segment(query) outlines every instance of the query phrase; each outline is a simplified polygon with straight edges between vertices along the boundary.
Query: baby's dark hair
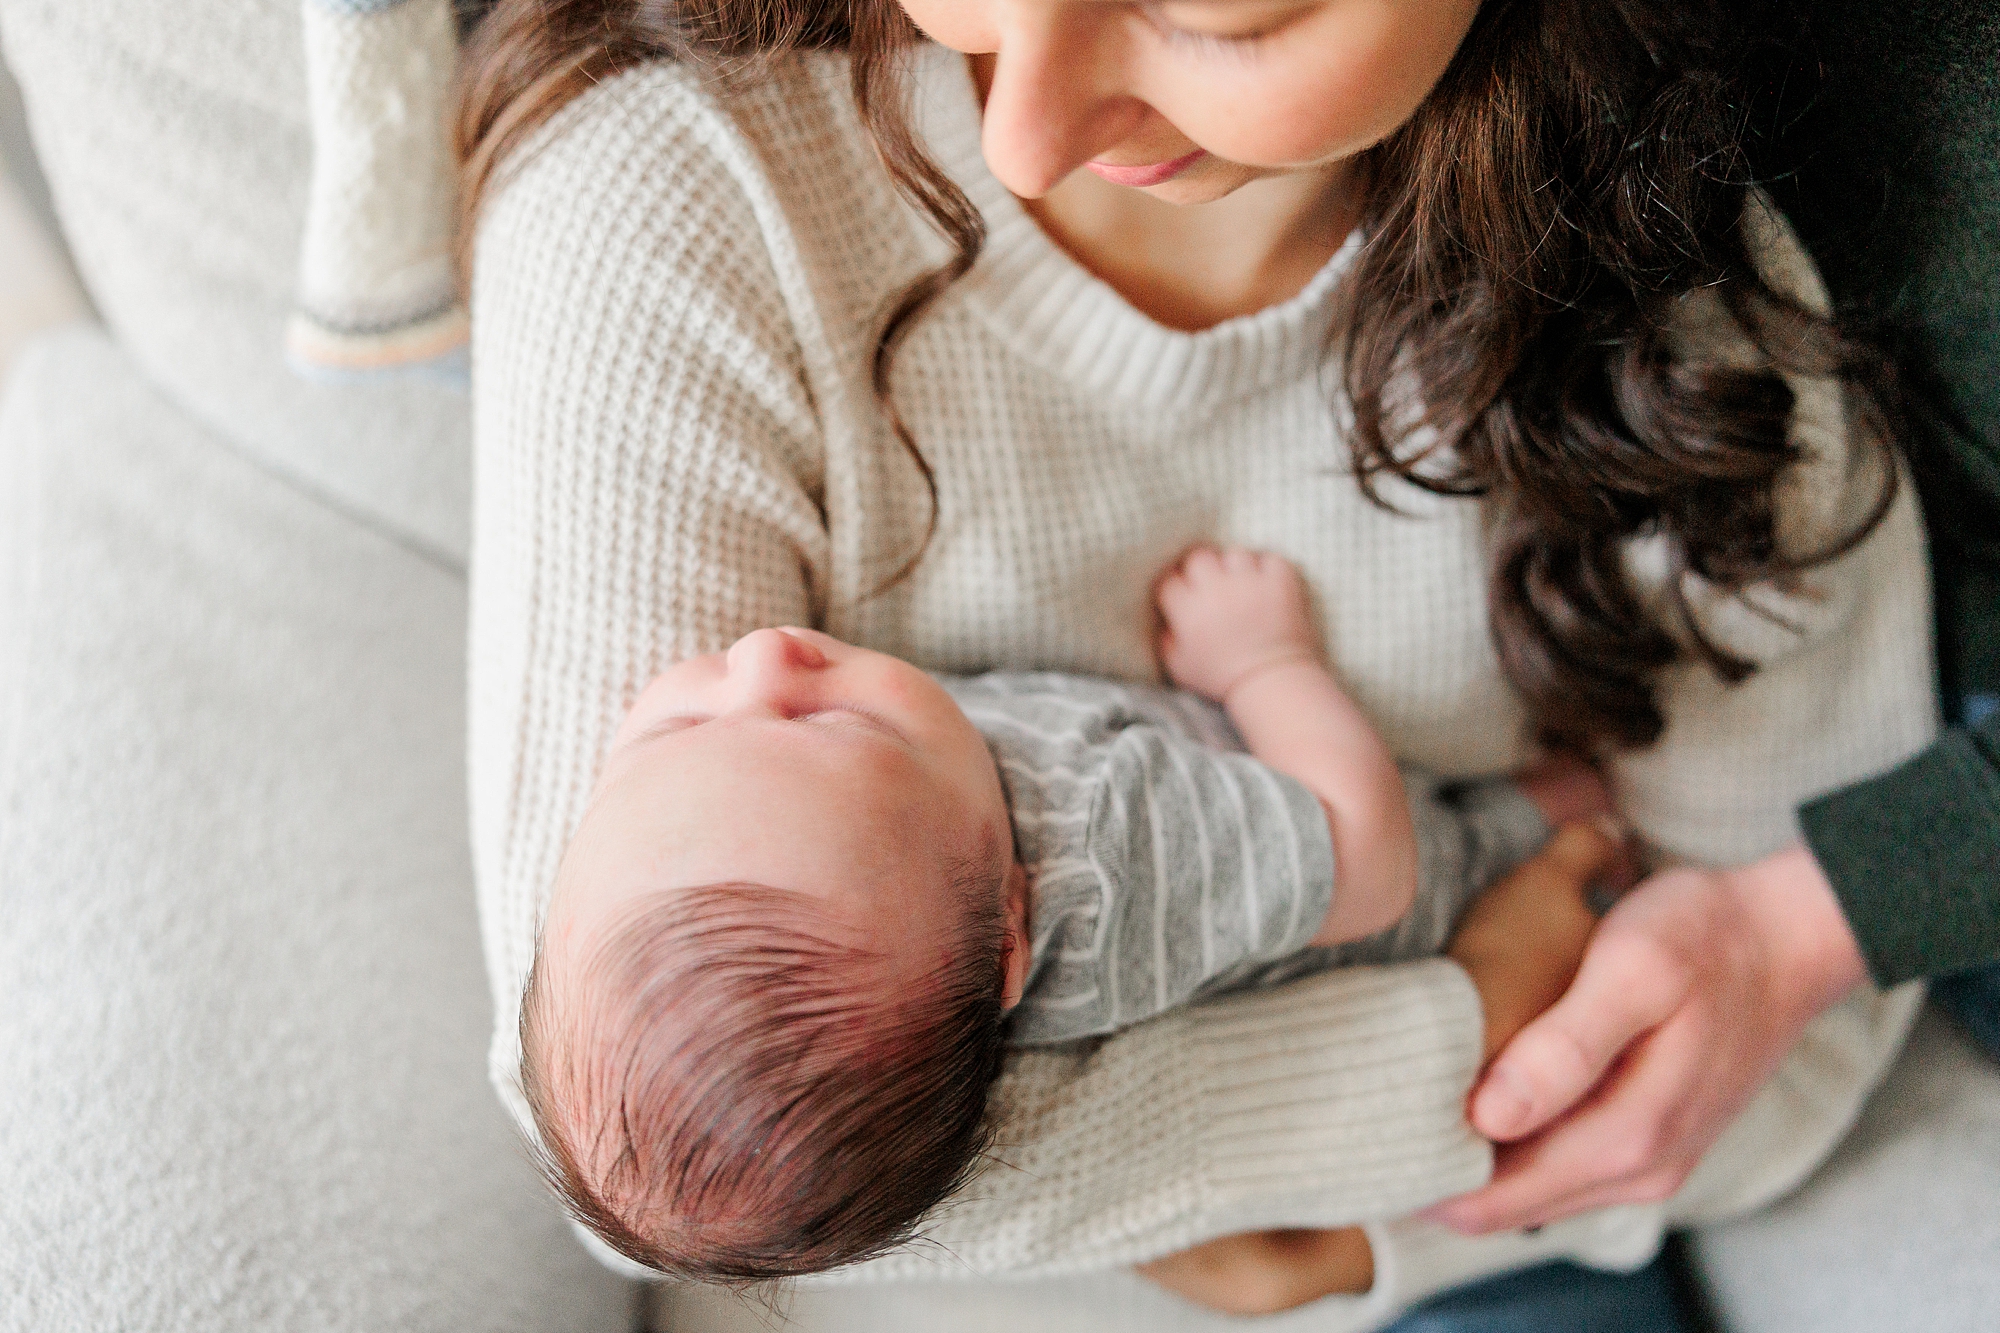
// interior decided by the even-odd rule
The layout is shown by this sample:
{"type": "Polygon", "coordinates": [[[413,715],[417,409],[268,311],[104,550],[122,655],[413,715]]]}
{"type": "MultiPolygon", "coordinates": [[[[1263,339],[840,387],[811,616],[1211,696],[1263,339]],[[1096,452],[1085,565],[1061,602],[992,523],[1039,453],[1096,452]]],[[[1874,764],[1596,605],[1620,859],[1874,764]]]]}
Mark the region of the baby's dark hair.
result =
{"type": "Polygon", "coordinates": [[[537,958],[521,1008],[522,1082],[540,1136],[543,1173],[572,1215],[618,1253],[662,1274],[684,1279],[746,1283],[818,1272],[874,1257],[912,1237],[921,1219],[967,1179],[989,1142],[985,1104],[1001,1065],[1006,928],[997,873],[970,863],[953,876],[966,908],[943,967],[912,985],[872,952],[835,942],[815,899],[797,892],[739,882],[651,895],[552,988],[545,954],[537,958]]]}

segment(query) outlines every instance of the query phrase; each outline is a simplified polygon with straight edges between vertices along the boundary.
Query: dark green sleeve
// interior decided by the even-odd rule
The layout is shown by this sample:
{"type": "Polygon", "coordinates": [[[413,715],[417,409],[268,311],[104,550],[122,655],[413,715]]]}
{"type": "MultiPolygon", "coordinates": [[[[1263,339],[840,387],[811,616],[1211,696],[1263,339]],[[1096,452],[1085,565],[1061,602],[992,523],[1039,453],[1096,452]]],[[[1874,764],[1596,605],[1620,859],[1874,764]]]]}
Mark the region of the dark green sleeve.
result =
{"type": "Polygon", "coordinates": [[[1937,976],[2000,958],[2000,718],[1999,714],[1977,729],[1949,731],[1931,748],[1890,773],[1807,804],[1800,812],[1806,839],[1837,893],[1875,981],[1884,986],[1919,977],[1937,976]]]}

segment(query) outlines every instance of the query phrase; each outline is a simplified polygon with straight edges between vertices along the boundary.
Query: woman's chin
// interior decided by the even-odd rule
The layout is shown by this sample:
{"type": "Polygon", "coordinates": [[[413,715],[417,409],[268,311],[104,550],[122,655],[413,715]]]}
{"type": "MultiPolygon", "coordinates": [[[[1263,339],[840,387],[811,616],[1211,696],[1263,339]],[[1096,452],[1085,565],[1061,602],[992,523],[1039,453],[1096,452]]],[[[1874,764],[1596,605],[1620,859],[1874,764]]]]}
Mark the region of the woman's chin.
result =
{"type": "Polygon", "coordinates": [[[1139,191],[1154,199],[1177,206],[1191,206],[1215,202],[1233,194],[1245,186],[1274,174],[1269,170],[1210,157],[1188,173],[1139,191]]]}

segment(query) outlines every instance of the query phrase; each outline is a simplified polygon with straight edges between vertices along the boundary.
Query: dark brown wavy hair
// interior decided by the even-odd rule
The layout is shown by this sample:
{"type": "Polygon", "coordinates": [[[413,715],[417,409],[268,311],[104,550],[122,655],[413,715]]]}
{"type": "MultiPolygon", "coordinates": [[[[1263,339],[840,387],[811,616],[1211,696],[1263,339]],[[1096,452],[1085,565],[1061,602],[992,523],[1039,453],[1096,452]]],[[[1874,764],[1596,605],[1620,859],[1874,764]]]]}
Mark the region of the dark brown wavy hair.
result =
{"type": "MultiPolygon", "coordinates": [[[[1664,728],[1655,685],[1662,668],[1692,655],[1732,682],[1754,668],[1705,635],[1688,600],[1693,578],[1733,591],[1768,580],[1782,584],[1864,539],[1892,503],[1898,474],[1887,458],[1900,418],[1893,365],[1870,344],[1770,286],[1752,264],[1742,225],[1751,190],[1752,59],[1779,13],[1756,0],[1486,0],[1442,81],[1410,120],[1362,156],[1364,250],[1345,280],[1332,352],[1353,410],[1352,463],[1372,496],[1387,476],[1442,493],[1484,497],[1494,533],[1488,608],[1499,659],[1547,739],[1594,751],[1650,745],[1664,728]],[[1856,447],[1876,451],[1881,488],[1863,519],[1814,551],[1783,550],[1774,513],[1779,475],[1800,456],[1786,432],[1794,399],[1778,371],[1843,380],[1856,447]],[[1693,363],[1677,357],[1667,332],[1684,297],[1712,291],[1765,356],[1762,368],[1693,363]],[[1636,536],[1660,537],[1670,561],[1665,607],[1646,605],[1625,572],[1624,549],[1636,536]]],[[[470,38],[456,128],[465,171],[465,234],[504,165],[555,111],[599,80],[651,59],[696,62],[727,82],[786,52],[837,47],[849,53],[855,102],[899,191],[926,211],[957,250],[952,262],[904,290],[884,316],[872,370],[878,400],[928,482],[931,468],[894,407],[889,375],[897,348],[923,310],[976,260],[985,236],[978,210],[925,154],[907,122],[899,56],[922,38],[894,0],[501,0],[470,38]]]]}

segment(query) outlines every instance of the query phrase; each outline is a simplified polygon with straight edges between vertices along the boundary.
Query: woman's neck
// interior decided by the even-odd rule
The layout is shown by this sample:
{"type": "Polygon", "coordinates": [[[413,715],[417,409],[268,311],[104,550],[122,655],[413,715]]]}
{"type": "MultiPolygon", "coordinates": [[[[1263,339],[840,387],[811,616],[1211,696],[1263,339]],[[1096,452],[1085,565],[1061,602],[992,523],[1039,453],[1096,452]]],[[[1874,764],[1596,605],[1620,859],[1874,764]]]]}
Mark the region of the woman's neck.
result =
{"type": "Polygon", "coordinates": [[[1190,206],[1163,203],[1140,192],[1106,183],[1087,171],[1077,171],[1041,199],[1023,202],[1044,231],[1077,261],[1122,294],[1132,305],[1162,325],[1195,331],[1278,304],[1298,294],[1327,263],[1359,220],[1344,167],[1331,169],[1337,178],[1303,174],[1258,180],[1213,203],[1190,206]]]}
{"type": "MultiPolygon", "coordinates": [[[[1138,190],[1114,185],[1085,170],[1075,171],[1040,199],[1022,201],[1028,212],[1058,245],[1147,316],[1171,328],[1195,331],[1278,304],[1298,294],[1327,263],[1359,222],[1361,200],[1353,162],[1342,163],[1255,180],[1216,202],[1186,207],[1162,202],[1138,190]]],[[[975,56],[974,75],[983,97],[989,73],[975,56]]]]}

